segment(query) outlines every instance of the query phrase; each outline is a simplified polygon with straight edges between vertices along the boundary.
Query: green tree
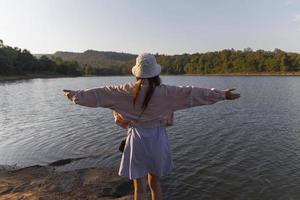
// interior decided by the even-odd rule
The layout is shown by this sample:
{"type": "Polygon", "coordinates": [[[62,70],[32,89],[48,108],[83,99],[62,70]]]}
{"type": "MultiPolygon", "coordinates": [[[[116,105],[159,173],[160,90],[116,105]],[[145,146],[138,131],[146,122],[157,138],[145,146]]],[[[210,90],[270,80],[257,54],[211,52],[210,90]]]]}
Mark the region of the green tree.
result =
{"type": "Polygon", "coordinates": [[[0,48],[3,48],[4,46],[3,40],[0,39],[0,48]]]}

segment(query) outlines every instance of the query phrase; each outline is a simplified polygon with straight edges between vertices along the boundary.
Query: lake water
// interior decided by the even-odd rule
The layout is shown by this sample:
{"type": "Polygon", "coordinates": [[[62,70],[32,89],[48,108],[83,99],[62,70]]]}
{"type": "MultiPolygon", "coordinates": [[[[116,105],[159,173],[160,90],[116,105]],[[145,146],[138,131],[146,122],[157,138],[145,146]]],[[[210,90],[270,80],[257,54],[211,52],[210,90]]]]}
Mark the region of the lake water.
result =
{"type": "MultiPolygon", "coordinates": [[[[300,199],[300,77],[223,77],[213,76],[209,77],[193,76],[162,76],[162,81],[167,84],[182,85],[192,85],[202,87],[212,87],[220,89],[231,87],[236,87],[241,94],[240,100],[219,102],[213,105],[197,107],[179,111],[175,113],[175,125],[167,128],[175,167],[172,173],[162,178],[163,192],[167,200],[197,199],[210,200],[269,200],[295,200],[300,199]]],[[[63,96],[62,89],[82,89],[112,84],[118,84],[135,81],[133,77],[82,77],[76,78],[37,79],[0,83],[0,165],[7,165],[28,166],[37,164],[44,165],[60,159],[90,156],[85,159],[75,161],[60,170],[66,170],[96,166],[119,166],[121,155],[118,151],[118,146],[122,138],[126,135],[126,131],[114,124],[111,110],[103,108],[88,108],[72,104],[63,96]]]]}

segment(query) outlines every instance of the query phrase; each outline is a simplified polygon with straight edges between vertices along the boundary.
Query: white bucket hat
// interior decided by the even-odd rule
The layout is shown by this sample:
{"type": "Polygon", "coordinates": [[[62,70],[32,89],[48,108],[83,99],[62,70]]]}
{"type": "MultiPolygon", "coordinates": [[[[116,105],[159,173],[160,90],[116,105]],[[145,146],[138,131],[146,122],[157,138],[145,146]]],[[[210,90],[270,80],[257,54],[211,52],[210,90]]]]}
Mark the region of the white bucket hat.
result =
{"type": "Polygon", "coordinates": [[[135,77],[144,78],[149,78],[154,77],[160,74],[161,70],[161,65],[157,64],[157,62],[154,56],[155,55],[153,55],[149,53],[142,53],[144,54],[140,54],[136,59],[136,63],[134,67],[133,65],[132,72],[132,73],[135,77]]]}

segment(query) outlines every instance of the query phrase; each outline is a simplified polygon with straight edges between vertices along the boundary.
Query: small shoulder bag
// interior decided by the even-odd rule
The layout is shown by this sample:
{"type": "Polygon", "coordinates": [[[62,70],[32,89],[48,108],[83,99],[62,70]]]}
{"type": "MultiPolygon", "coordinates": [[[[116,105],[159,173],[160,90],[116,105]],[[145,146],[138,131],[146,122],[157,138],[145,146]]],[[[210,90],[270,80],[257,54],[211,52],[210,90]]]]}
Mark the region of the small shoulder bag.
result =
{"type": "MultiPolygon", "coordinates": [[[[128,137],[124,138],[121,142],[119,146],[119,151],[123,153],[125,146],[126,142],[126,138],[128,137]]],[[[145,109],[144,107],[143,109],[139,115],[137,120],[132,121],[134,122],[137,122],[139,120],[143,113],[145,109]]]]}

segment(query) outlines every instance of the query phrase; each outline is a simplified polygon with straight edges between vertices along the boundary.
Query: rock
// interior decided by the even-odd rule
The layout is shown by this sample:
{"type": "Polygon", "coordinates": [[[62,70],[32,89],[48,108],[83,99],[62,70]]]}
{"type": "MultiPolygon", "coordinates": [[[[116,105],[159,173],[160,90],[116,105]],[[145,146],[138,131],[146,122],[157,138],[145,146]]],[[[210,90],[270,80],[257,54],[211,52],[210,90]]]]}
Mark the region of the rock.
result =
{"type": "Polygon", "coordinates": [[[48,199],[55,200],[66,200],[83,200],[85,199],[94,200],[115,199],[122,200],[133,199],[132,193],[133,191],[133,184],[129,179],[123,178],[118,176],[116,168],[105,168],[101,167],[82,169],[71,171],[55,171],[54,166],[33,166],[15,170],[9,170],[1,169],[0,174],[0,199],[44,200],[48,199]]]}
{"type": "Polygon", "coordinates": [[[60,166],[68,164],[74,161],[87,158],[88,157],[82,157],[78,158],[72,158],[64,159],[56,161],[53,162],[48,165],[50,166],[60,166]]]}

